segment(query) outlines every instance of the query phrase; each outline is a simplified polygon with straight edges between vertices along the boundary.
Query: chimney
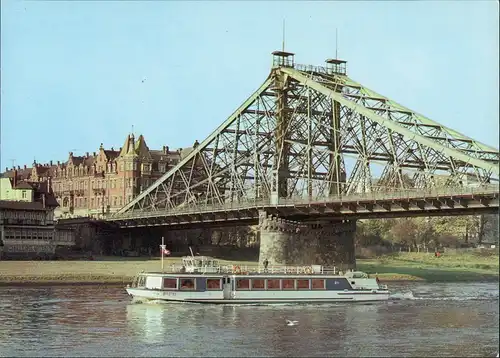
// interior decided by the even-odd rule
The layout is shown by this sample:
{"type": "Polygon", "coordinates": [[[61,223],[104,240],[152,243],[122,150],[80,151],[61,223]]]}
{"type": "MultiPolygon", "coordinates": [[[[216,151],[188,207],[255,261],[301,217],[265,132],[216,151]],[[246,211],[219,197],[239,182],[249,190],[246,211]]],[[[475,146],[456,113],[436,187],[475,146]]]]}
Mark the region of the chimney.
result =
{"type": "Polygon", "coordinates": [[[17,169],[20,170],[20,166],[18,164],[17,169]]]}
{"type": "Polygon", "coordinates": [[[60,161],[57,161],[57,165],[59,166],[60,165],[60,161]]]}
{"type": "Polygon", "coordinates": [[[45,193],[42,193],[42,202],[43,208],[46,208],[46,206],[45,193]]]}
{"type": "Polygon", "coordinates": [[[87,159],[89,156],[89,152],[86,152],[86,155],[85,155],[87,159]]]}
{"type": "Polygon", "coordinates": [[[51,159],[49,163],[50,163],[50,166],[53,166],[53,161],[51,159]]]}
{"type": "Polygon", "coordinates": [[[27,165],[25,163],[24,168],[25,171],[27,169],[27,165]]]}
{"type": "Polygon", "coordinates": [[[114,149],[115,148],[111,147],[111,151],[114,151],[114,149]]]}
{"type": "Polygon", "coordinates": [[[17,185],[17,176],[18,174],[17,169],[14,168],[13,186],[15,189],[17,185]]]}
{"type": "Polygon", "coordinates": [[[95,157],[96,156],[96,152],[93,152],[93,156],[95,157]]]}
{"type": "Polygon", "coordinates": [[[5,171],[8,172],[9,170],[8,166],[7,168],[6,166],[5,171]]]}

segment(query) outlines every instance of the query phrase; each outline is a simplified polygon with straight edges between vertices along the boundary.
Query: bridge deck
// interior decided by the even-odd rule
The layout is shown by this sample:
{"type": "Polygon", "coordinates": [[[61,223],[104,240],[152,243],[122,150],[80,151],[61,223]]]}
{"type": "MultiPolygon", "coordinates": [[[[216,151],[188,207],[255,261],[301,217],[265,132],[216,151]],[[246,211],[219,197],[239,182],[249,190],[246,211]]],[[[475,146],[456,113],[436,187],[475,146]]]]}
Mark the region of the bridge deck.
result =
{"type": "Polygon", "coordinates": [[[287,199],[280,199],[278,204],[271,204],[269,200],[233,204],[200,206],[189,208],[178,208],[174,210],[136,211],[107,218],[106,220],[114,222],[123,227],[162,226],[188,227],[192,225],[201,226],[207,224],[211,226],[229,224],[233,225],[254,224],[258,222],[259,211],[263,210],[269,213],[283,218],[301,220],[327,218],[349,219],[362,218],[376,218],[410,216],[463,215],[478,213],[493,213],[498,212],[499,205],[499,186],[493,185],[488,187],[474,188],[465,188],[459,191],[455,189],[445,189],[425,191],[401,191],[386,193],[377,192],[353,195],[342,197],[332,197],[321,200],[287,199]]]}

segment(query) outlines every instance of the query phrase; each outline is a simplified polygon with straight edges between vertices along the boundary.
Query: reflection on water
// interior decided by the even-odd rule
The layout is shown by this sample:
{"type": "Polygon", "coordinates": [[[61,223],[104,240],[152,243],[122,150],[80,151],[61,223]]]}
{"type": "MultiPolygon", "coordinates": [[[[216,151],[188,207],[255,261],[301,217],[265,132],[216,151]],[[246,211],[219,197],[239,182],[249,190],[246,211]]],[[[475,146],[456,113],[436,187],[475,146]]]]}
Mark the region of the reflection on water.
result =
{"type": "Polygon", "coordinates": [[[250,306],[238,305],[227,306],[171,303],[133,304],[122,288],[104,287],[74,287],[0,288],[0,356],[252,356],[494,356],[498,350],[498,284],[416,284],[391,286],[396,291],[391,302],[371,304],[345,304],[250,306]],[[285,319],[297,320],[300,324],[290,327],[285,325],[285,319]]]}

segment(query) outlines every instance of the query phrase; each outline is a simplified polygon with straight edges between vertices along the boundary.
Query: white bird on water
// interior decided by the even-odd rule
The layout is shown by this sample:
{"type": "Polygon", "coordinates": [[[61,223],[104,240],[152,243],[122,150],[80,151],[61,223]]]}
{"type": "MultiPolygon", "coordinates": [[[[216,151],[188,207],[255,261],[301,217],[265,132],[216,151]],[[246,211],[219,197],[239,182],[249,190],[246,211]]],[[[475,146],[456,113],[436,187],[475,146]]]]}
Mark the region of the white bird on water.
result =
{"type": "Polygon", "coordinates": [[[298,324],[298,321],[294,321],[286,319],[287,326],[294,326],[298,324]]]}

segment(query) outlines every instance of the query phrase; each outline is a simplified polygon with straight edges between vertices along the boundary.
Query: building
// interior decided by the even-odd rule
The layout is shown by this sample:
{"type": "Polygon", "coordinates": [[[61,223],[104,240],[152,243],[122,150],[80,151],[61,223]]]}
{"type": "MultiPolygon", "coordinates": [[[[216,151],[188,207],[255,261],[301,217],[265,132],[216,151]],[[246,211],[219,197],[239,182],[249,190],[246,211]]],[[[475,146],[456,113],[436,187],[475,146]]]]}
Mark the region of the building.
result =
{"type": "Polygon", "coordinates": [[[46,183],[53,192],[59,205],[55,211],[55,218],[86,217],[99,217],[106,214],[115,212],[135,198],[141,192],[174,166],[190,152],[192,148],[170,151],[168,146],[163,146],[162,150],[150,150],[142,134],[136,139],[133,134],[129,134],[122,147],[117,150],[113,148],[105,149],[102,143],[97,152],[87,153],[83,156],[75,156],[72,151],[65,162],[52,162],[42,164],[34,162],[31,168],[7,168],[4,177],[30,183],[46,183]]]}
{"type": "Polygon", "coordinates": [[[18,182],[15,176],[12,180],[8,178],[0,178],[0,256],[7,257],[23,257],[28,258],[37,257],[49,257],[55,254],[58,246],[74,246],[74,238],[71,231],[66,230],[56,231],[54,225],[54,210],[58,205],[54,195],[50,191],[46,183],[29,183],[25,181],[18,182]]]}

